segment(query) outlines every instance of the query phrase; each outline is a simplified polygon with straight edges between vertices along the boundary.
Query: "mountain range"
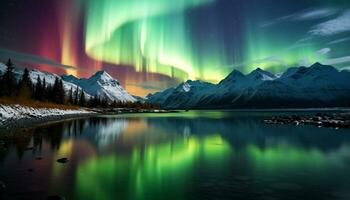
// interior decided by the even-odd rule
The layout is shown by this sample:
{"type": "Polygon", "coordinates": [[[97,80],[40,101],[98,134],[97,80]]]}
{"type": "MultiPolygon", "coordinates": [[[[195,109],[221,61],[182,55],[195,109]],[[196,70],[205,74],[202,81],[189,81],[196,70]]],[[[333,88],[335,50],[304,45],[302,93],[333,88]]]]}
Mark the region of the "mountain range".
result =
{"type": "MultiPolygon", "coordinates": [[[[93,96],[97,95],[102,98],[106,98],[110,101],[135,102],[136,98],[131,95],[121,86],[119,82],[111,77],[107,72],[103,71],[99,71],[97,72],[89,78],[82,78],[80,79],[72,75],[68,75],[60,76],[52,73],[36,70],[30,70],[29,73],[32,84],[36,84],[38,76],[41,79],[45,78],[46,84],[53,85],[56,78],[62,79],[63,84],[65,91],[67,94],[72,88],[73,92],[77,89],[84,91],[86,98],[90,98],[93,96]]],[[[23,74],[23,70],[19,67],[15,66],[14,73],[17,80],[21,78],[23,74]]],[[[6,65],[0,62],[0,73],[3,74],[6,69],[6,65]]]]}
{"type": "Polygon", "coordinates": [[[158,93],[148,95],[146,98],[148,103],[158,104],[167,109],[219,109],[242,108],[274,108],[337,107],[346,107],[350,106],[350,71],[339,71],[333,67],[316,63],[309,67],[296,67],[290,68],[281,75],[276,75],[258,68],[250,73],[246,75],[236,70],[232,71],[228,76],[217,84],[213,84],[201,81],[193,81],[189,80],[181,84],[174,88],[170,88],[158,93]]]}
{"type": "MultiPolygon", "coordinates": [[[[309,67],[296,67],[290,68],[279,76],[259,68],[246,75],[237,70],[233,70],[228,76],[218,83],[214,84],[198,80],[196,81],[189,80],[173,88],[169,88],[163,91],[148,95],[144,101],[153,104],[159,104],[162,108],[169,109],[219,109],[242,108],[282,108],[339,107],[350,107],[350,71],[339,71],[335,68],[331,66],[316,63],[309,67]]],[[[72,75],[65,75],[61,76],[51,73],[35,70],[30,70],[30,77],[33,84],[36,84],[38,76],[42,79],[45,78],[47,84],[52,86],[56,78],[62,79],[66,94],[71,88],[74,92],[76,89],[83,90],[87,98],[97,95],[106,98],[111,101],[133,102],[143,100],[142,98],[130,95],[121,85],[118,81],[114,79],[105,71],[98,71],[89,78],[78,78],[72,75]]],[[[14,71],[17,81],[22,77],[23,69],[16,67],[14,71]]],[[[0,74],[6,70],[6,66],[0,62],[0,74]]]]}

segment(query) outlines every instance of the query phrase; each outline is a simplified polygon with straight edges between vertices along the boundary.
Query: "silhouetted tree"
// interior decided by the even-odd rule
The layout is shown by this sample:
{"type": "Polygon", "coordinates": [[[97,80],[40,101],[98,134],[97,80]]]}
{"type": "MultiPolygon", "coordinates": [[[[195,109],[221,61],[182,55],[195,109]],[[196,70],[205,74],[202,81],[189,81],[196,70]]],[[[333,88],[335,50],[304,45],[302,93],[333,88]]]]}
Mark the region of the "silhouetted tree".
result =
{"type": "Polygon", "coordinates": [[[3,95],[8,96],[12,96],[14,94],[15,90],[16,82],[15,77],[13,72],[14,68],[11,59],[9,59],[6,65],[7,67],[7,68],[2,78],[3,90],[3,95]]]}
{"type": "Polygon", "coordinates": [[[26,67],[24,70],[24,71],[23,75],[19,83],[18,97],[21,99],[30,99],[28,98],[32,97],[32,83],[30,78],[29,71],[26,67]]]}
{"type": "Polygon", "coordinates": [[[84,91],[81,91],[79,103],[80,103],[80,106],[86,106],[86,101],[84,91]]]}
{"type": "Polygon", "coordinates": [[[55,103],[62,104],[64,103],[65,95],[63,85],[62,79],[61,81],[57,76],[55,79],[54,85],[53,85],[51,93],[52,97],[51,101],[55,103]]]}
{"type": "Polygon", "coordinates": [[[71,86],[71,88],[68,95],[68,103],[72,105],[74,104],[73,93],[73,89],[71,86]]]}
{"type": "Polygon", "coordinates": [[[41,96],[42,94],[42,99],[40,100],[44,101],[47,101],[48,99],[48,89],[46,85],[46,81],[45,77],[43,77],[42,86],[42,92],[41,96]]]}
{"type": "Polygon", "coordinates": [[[62,79],[60,79],[58,87],[58,97],[59,95],[58,103],[63,104],[65,103],[65,92],[62,79]]]}
{"type": "Polygon", "coordinates": [[[78,105],[79,103],[79,87],[77,86],[75,91],[74,98],[74,105],[78,105]]]}
{"type": "Polygon", "coordinates": [[[41,101],[44,99],[44,91],[42,83],[39,75],[38,74],[37,81],[37,82],[35,86],[34,93],[34,99],[41,101]]]}

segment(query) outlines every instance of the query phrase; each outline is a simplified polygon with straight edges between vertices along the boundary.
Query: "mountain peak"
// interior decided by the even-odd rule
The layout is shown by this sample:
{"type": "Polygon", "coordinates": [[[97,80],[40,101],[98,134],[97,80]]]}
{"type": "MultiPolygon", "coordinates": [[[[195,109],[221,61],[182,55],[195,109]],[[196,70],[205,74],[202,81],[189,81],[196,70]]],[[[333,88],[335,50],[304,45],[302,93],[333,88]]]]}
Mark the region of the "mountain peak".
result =
{"type": "Polygon", "coordinates": [[[267,80],[273,80],[277,78],[276,75],[273,74],[260,68],[257,68],[251,72],[248,76],[252,76],[258,79],[267,80]]]}
{"type": "Polygon", "coordinates": [[[337,72],[338,70],[332,66],[326,65],[324,65],[318,62],[316,62],[316,63],[310,66],[309,69],[309,70],[313,72],[322,73],[322,72],[325,73],[337,72]]]}
{"type": "Polygon", "coordinates": [[[71,75],[65,75],[61,76],[65,81],[72,82],[80,79],[78,79],[78,78],[73,75],[69,74],[71,75]]]}
{"type": "Polygon", "coordinates": [[[312,66],[311,64],[311,68],[313,66],[322,66],[324,65],[319,62],[315,62],[312,66]]]}
{"type": "Polygon", "coordinates": [[[238,77],[242,77],[245,75],[243,73],[235,69],[226,77],[226,79],[229,78],[230,79],[238,77]]]}
{"type": "Polygon", "coordinates": [[[117,82],[119,86],[119,82],[116,80],[110,75],[105,71],[99,71],[94,74],[94,75],[89,78],[89,80],[96,81],[103,83],[113,82],[117,82]]]}
{"type": "Polygon", "coordinates": [[[105,77],[112,78],[106,71],[102,70],[101,71],[97,71],[92,77],[100,77],[98,78],[105,77]]]}

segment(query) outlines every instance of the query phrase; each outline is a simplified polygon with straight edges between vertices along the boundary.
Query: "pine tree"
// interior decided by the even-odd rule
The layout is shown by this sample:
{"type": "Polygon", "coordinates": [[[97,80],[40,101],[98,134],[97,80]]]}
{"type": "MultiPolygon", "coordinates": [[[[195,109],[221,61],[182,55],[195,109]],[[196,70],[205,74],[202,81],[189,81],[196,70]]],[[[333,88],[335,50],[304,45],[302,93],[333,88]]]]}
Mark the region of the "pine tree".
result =
{"type": "Polygon", "coordinates": [[[88,104],[89,107],[97,107],[98,105],[98,95],[94,95],[93,97],[89,99],[88,104]]]}
{"type": "Polygon", "coordinates": [[[53,102],[58,103],[59,99],[59,79],[60,78],[56,77],[54,83],[52,87],[50,98],[51,97],[50,101],[51,100],[53,102]]]}
{"type": "Polygon", "coordinates": [[[63,81],[56,77],[55,80],[54,84],[52,88],[51,94],[52,96],[51,101],[55,103],[62,104],[64,104],[65,97],[65,93],[63,85],[63,81]]]}
{"type": "Polygon", "coordinates": [[[15,86],[16,84],[15,77],[13,72],[14,68],[11,59],[9,59],[6,65],[7,67],[7,68],[4,74],[2,79],[3,85],[3,94],[6,96],[12,96],[14,93],[15,86]]]}
{"type": "Polygon", "coordinates": [[[44,76],[42,83],[42,87],[41,92],[42,90],[41,99],[43,101],[47,101],[48,99],[48,92],[46,84],[46,80],[44,76]]]}
{"type": "Polygon", "coordinates": [[[65,103],[65,92],[63,84],[63,82],[64,81],[60,80],[58,86],[58,94],[59,100],[58,98],[58,103],[63,104],[65,103]]]}
{"type": "Polygon", "coordinates": [[[37,81],[37,82],[35,86],[34,95],[34,99],[41,101],[43,98],[43,88],[40,77],[38,74],[37,81]]]}
{"type": "Polygon", "coordinates": [[[79,103],[79,89],[77,85],[74,96],[74,105],[78,105],[79,103]]]}
{"type": "Polygon", "coordinates": [[[68,98],[68,102],[71,106],[72,105],[74,104],[73,93],[73,89],[72,86],[69,92],[68,98]]]}
{"type": "Polygon", "coordinates": [[[27,68],[25,68],[22,78],[19,83],[18,97],[21,99],[30,99],[28,98],[32,97],[32,83],[30,77],[29,72],[27,68]]]}
{"type": "Polygon", "coordinates": [[[81,91],[80,100],[80,106],[84,107],[86,105],[86,101],[84,91],[81,91]]]}

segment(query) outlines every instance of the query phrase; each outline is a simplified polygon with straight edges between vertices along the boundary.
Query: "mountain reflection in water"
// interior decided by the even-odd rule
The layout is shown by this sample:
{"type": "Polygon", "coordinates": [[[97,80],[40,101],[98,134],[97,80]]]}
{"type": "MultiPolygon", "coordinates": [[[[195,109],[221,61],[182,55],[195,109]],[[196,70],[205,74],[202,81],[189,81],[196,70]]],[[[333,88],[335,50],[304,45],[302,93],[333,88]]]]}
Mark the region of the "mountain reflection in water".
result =
{"type": "Polygon", "coordinates": [[[313,198],[320,199],[349,199],[350,175],[348,171],[350,164],[350,136],[348,130],[338,130],[304,126],[297,127],[290,125],[267,125],[262,122],[262,118],[274,114],[254,112],[213,112],[199,111],[173,114],[148,114],[105,116],[63,122],[37,128],[18,137],[7,137],[8,150],[0,153],[0,179],[6,183],[7,187],[4,197],[12,199],[27,197],[43,198],[52,194],[56,194],[75,199],[169,199],[264,199],[268,198],[297,199],[313,198]],[[57,158],[67,157],[70,161],[65,164],[56,163],[57,158]],[[34,172],[27,172],[30,168],[34,172]]]}

